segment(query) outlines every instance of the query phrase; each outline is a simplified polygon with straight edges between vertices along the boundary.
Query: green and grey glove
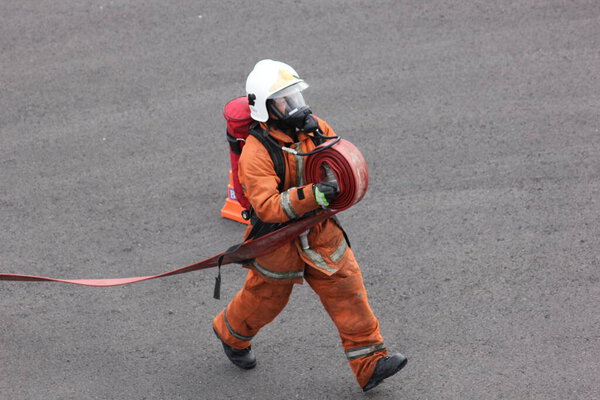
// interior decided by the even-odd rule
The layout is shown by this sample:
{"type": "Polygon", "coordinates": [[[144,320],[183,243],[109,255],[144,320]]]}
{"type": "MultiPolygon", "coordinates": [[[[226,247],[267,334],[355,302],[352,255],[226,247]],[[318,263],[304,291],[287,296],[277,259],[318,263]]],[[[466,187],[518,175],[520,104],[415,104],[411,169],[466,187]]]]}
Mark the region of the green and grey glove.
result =
{"type": "Polygon", "coordinates": [[[339,192],[339,187],[337,181],[325,181],[313,185],[314,195],[317,202],[323,208],[327,207],[339,192]]]}

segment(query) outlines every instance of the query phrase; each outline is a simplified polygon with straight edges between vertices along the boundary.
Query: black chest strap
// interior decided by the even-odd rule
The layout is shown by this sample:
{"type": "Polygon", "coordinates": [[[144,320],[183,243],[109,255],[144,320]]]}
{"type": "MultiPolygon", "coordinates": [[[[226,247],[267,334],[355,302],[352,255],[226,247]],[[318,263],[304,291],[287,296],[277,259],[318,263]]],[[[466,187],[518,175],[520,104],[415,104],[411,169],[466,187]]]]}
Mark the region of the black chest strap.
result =
{"type": "Polygon", "coordinates": [[[263,130],[257,122],[250,128],[249,133],[261,142],[268,151],[274,165],[274,169],[276,174],[280,180],[278,187],[279,192],[282,192],[285,184],[285,175],[286,171],[284,155],[281,148],[274,139],[269,136],[269,129],[263,130]]]}
{"type": "MultiPolygon", "coordinates": [[[[268,151],[273,162],[276,174],[280,179],[278,189],[281,193],[284,187],[286,170],[285,163],[284,154],[281,147],[269,134],[269,128],[263,130],[259,124],[255,123],[250,128],[249,133],[261,142],[268,151]]],[[[325,142],[325,139],[315,136],[309,136],[315,146],[318,146],[325,142]]],[[[287,143],[286,146],[290,146],[287,143]]]]}
{"type": "MultiPolygon", "coordinates": [[[[269,128],[263,130],[259,124],[256,123],[250,127],[249,133],[262,143],[267,150],[272,160],[276,174],[280,180],[278,187],[279,193],[284,190],[286,168],[285,164],[284,153],[280,145],[269,134],[269,128]]],[[[253,209],[249,210],[251,216],[250,221],[253,228],[246,238],[246,240],[259,237],[278,229],[297,220],[297,219],[292,220],[282,223],[267,223],[260,220],[257,216],[253,209]]],[[[311,139],[316,146],[322,144],[325,140],[321,138],[311,136],[311,139]]]]}

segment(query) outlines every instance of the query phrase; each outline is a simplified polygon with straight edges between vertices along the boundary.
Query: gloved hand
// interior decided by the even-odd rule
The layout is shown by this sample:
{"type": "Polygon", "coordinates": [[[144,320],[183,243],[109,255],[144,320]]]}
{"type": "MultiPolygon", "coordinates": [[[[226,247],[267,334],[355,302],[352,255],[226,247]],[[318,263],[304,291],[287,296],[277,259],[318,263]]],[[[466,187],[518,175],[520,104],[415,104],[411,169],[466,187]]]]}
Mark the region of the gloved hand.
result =
{"type": "Polygon", "coordinates": [[[318,130],[319,128],[317,120],[311,114],[307,114],[304,120],[303,126],[302,126],[301,130],[307,133],[314,132],[318,130]]]}
{"type": "Polygon", "coordinates": [[[317,202],[321,207],[327,207],[339,192],[339,186],[337,181],[325,181],[313,185],[314,195],[317,202]]]}

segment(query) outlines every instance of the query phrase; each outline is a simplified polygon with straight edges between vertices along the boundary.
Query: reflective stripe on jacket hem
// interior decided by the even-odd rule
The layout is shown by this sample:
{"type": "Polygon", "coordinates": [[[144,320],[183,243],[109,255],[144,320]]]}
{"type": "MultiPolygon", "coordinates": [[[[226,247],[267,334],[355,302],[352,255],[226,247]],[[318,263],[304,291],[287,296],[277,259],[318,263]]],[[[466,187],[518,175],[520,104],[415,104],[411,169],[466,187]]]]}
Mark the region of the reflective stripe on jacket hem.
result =
{"type": "MultiPolygon", "coordinates": [[[[318,268],[322,269],[331,273],[337,272],[337,269],[331,268],[317,251],[309,248],[310,249],[301,249],[311,260],[318,268]]],[[[342,259],[348,247],[345,239],[342,239],[341,243],[335,251],[331,253],[330,257],[333,263],[336,264],[342,259]]]]}
{"type": "Polygon", "coordinates": [[[226,313],[226,308],[223,313],[223,315],[224,321],[228,330],[231,335],[240,340],[245,341],[249,341],[254,337],[252,336],[245,336],[238,333],[232,328],[227,318],[226,313]]]}
{"type": "Polygon", "coordinates": [[[386,349],[383,343],[373,345],[367,346],[351,349],[345,350],[345,353],[348,360],[352,360],[370,355],[376,352],[382,351],[386,349]]]}
{"type": "Polygon", "coordinates": [[[290,198],[290,193],[288,192],[292,189],[294,189],[298,190],[296,188],[292,188],[280,194],[280,205],[285,213],[289,219],[293,219],[298,217],[297,213],[295,211],[292,206],[290,198]]]}
{"type": "Polygon", "coordinates": [[[342,241],[336,250],[331,254],[330,258],[331,258],[333,262],[337,264],[343,257],[348,247],[346,241],[343,237],[342,241]]]}
{"type": "Polygon", "coordinates": [[[265,277],[274,280],[281,280],[302,279],[304,276],[304,269],[300,270],[286,271],[281,272],[277,271],[274,271],[267,269],[254,260],[252,264],[257,272],[258,272],[265,277]]]}
{"type": "Polygon", "coordinates": [[[337,269],[332,268],[328,266],[326,262],[323,258],[318,252],[313,249],[309,248],[310,249],[303,249],[303,251],[311,260],[314,263],[316,267],[327,271],[331,273],[333,273],[337,272],[337,269]]]}

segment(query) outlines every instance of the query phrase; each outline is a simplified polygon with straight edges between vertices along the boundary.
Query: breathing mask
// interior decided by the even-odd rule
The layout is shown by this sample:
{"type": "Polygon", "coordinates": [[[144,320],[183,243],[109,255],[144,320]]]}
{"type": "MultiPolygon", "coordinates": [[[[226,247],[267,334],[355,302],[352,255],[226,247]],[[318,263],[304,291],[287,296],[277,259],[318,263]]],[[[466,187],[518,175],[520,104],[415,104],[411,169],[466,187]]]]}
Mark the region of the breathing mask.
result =
{"type": "Polygon", "coordinates": [[[273,121],[278,127],[285,128],[293,128],[301,130],[305,127],[307,119],[311,119],[312,112],[306,103],[301,93],[301,89],[300,85],[296,84],[275,93],[267,98],[267,108],[274,116],[273,121]]]}

